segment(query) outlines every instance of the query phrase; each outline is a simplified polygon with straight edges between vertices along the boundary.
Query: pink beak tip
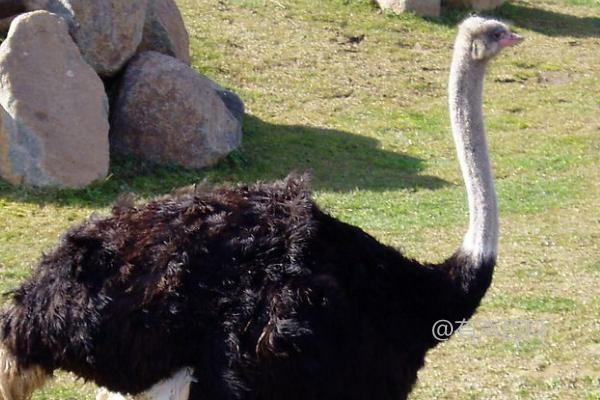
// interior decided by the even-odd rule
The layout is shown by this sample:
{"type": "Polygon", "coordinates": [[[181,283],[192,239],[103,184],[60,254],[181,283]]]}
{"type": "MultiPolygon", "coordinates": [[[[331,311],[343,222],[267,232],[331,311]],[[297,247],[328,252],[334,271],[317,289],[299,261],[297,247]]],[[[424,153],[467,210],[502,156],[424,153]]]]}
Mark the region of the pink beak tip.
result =
{"type": "Polygon", "coordinates": [[[514,33],[510,33],[510,34],[503,38],[499,40],[498,44],[499,43],[501,47],[513,46],[518,44],[524,40],[524,37],[514,33]]]}

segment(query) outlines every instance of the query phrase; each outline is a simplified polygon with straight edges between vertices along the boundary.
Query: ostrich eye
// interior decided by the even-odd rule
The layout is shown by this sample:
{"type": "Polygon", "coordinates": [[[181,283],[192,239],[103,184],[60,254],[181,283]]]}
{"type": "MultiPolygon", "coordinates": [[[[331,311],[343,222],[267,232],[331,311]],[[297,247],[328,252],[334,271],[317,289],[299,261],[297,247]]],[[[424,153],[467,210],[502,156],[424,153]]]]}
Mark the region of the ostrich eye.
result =
{"type": "Polygon", "coordinates": [[[496,28],[492,33],[492,38],[497,41],[500,40],[503,35],[504,35],[505,31],[503,28],[496,28]]]}

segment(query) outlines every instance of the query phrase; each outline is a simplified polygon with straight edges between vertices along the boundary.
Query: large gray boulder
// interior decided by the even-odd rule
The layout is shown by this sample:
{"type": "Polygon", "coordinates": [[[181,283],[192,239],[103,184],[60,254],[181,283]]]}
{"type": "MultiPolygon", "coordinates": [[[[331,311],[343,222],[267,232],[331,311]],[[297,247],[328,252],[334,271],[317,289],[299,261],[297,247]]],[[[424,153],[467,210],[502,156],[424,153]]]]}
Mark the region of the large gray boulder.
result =
{"type": "Polygon", "coordinates": [[[180,12],[174,0],[148,0],[148,4],[142,40],[138,48],[139,53],[146,51],[155,51],[175,57],[187,64],[190,65],[189,37],[180,12]]]}
{"type": "Polygon", "coordinates": [[[119,88],[111,120],[111,145],[115,151],[158,163],[179,165],[189,168],[200,168],[214,165],[241,144],[242,133],[241,123],[226,106],[217,90],[218,86],[207,78],[198,74],[184,63],[172,57],[155,52],[145,52],[133,59],[126,69],[119,88]]]}
{"type": "Polygon", "coordinates": [[[78,46],[84,58],[94,69],[98,74],[104,77],[114,76],[135,53],[142,39],[148,0],[25,0],[28,10],[43,9],[60,15],[69,22],[71,34],[78,46]]]}
{"type": "Polygon", "coordinates": [[[19,16],[13,22],[7,38],[0,47],[0,175],[11,183],[35,186],[82,187],[106,176],[109,163],[108,126],[108,104],[102,82],[92,68],[86,63],[69,35],[67,25],[64,20],[53,14],[43,11],[37,11],[19,16]]]}
{"type": "Polygon", "coordinates": [[[396,13],[413,12],[419,15],[424,16],[436,17],[440,15],[441,0],[376,0],[382,10],[390,10],[396,13]]]}

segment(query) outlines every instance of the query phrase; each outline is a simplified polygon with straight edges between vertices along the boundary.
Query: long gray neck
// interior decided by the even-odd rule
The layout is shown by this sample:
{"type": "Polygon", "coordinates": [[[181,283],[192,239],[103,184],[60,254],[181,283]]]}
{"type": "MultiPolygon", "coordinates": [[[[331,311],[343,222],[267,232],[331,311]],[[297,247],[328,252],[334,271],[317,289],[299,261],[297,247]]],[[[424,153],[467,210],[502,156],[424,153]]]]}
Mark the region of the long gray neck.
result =
{"type": "Polygon", "coordinates": [[[469,43],[458,41],[455,47],[451,69],[449,88],[449,101],[452,130],[458,157],[468,197],[469,215],[469,227],[462,244],[461,251],[463,255],[469,257],[474,265],[480,265],[484,262],[495,261],[497,255],[498,237],[498,214],[496,197],[487,148],[482,115],[482,93],[486,62],[474,60],[471,55],[471,49],[469,43]]]}

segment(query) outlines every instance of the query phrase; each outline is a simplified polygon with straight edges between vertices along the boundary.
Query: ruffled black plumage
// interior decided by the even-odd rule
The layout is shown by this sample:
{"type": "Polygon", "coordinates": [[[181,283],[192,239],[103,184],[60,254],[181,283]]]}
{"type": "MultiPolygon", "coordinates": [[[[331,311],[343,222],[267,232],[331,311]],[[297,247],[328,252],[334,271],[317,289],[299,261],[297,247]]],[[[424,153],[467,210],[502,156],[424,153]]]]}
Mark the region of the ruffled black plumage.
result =
{"type": "Polygon", "coordinates": [[[320,210],[310,199],[303,176],[293,176],[277,183],[235,187],[193,188],[138,206],[122,201],[108,218],[94,217],[66,232],[56,250],[42,257],[32,276],[14,292],[13,301],[1,316],[2,341],[24,369],[35,364],[50,372],[60,367],[115,391],[137,394],[186,365],[195,369],[196,379],[190,399],[321,399],[399,399],[407,396],[424,361],[425,352],[437,343],[430,331],[435,320],[455,321],[471,316],[490,282],[492,265],[482,266],[478,276],[463,276],[468,269],[459,253],[438,266],[422,265],[381,244],[360,229],[338,221],[320,210]]]}

